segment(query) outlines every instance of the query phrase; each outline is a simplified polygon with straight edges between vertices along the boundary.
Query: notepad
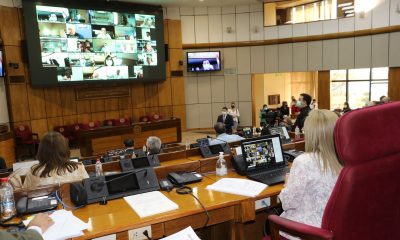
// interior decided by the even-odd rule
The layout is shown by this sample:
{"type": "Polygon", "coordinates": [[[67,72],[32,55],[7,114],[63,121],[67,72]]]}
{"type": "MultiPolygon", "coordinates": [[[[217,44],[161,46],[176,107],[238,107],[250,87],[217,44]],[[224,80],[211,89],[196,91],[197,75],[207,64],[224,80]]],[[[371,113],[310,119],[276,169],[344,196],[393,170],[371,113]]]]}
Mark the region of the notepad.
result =
{"type": "MultiPolygon", "coordinates": [[[[62,240],[80,236],[84,235],[83,234],[83,230],[88,229],[89,225],[73,215],[72,212],[64,210],[60,210],[53,212],[50,216],[55,223],[43,234],[43,240],[62,240]]],[[[28,225],[31,220],[24,221],[24,225],[28,225]]]]}
{"type": "Polygon", "coordinates": [[[152,191],[154,192],[149,192],[126,197],[124,197],[125,200],[132,209],[142,218],[162,213],[178,209],[180,207],[164,195],[158,191],[152,191]]]}
{"type": "Polygon", "coordinates": [[[207,189],[215,191],[250,197],[254,197],[261,193],[267,186],[267,185],[262,183],[246,179],[234,178],[223,178],[211,185],[207,185],[207,189]]]}
{"type": "Polygon", "coordinates": [[[196,234],[191,226],[190,226],[185,229],[181,230],[181,231],[169,236],[165,238],[159,239],[162,240],[200,240],[200,239],[196,234]]]}

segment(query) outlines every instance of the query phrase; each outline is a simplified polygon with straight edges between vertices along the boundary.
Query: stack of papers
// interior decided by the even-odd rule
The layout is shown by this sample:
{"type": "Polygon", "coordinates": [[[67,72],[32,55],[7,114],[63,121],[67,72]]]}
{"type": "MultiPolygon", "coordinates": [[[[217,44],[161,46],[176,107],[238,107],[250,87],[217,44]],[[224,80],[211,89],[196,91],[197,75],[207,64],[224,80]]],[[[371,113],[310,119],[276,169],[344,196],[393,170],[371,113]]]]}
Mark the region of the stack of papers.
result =
{"type": "Polygon", "coordinates": [[[149,192],[132,196],[124,197],[125,200],[136,213],[142,218],[162,213],[178,209],[179,207],[178,205],[169,199],[159,191],[152,191],[154,192],[149,192]]]}
{"type": "MultiPolygon", "coordinates": [[[[43,240],[62,240],[80,236],[84,235],[83,234],[83,230],[88,229],[89,225],[76,217],[69,211],[63,210],[59,210],[54,212],[49,217],[53,219],[54,223],[43,235],[43,240]]],[[[26,225],[28,225],[31,219],[23,222],[26,225]]]]}
{"type": "Polygon", "coordinates": [[[191,226],[187,227],[187,228],[165,238],[159,239],[162,240],[200,240],[200,239],[196,234],[192,228],[191,226]]]}
{"type": "Polygon", "coordinates": [[[207,185],[207,189],[215,191],[239,195],[243,196],[254,197],[261,193],[267,186],[266,184],[261,183],[254,181],[246,179],[234,178],[223,178],[211,185],[207,185]]]}

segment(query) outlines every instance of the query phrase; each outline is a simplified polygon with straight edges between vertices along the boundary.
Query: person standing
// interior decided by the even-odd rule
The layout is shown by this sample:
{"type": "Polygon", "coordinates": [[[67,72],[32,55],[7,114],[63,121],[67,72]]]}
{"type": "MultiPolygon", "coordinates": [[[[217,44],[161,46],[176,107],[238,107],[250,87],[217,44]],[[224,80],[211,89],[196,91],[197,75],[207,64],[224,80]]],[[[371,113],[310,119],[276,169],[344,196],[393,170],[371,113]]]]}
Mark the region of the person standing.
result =
{"type": "Polygon", "coordinates": [[[297,127],[301,130],[303,129],[304,123],[308,115],[311,110],[310,106],[312,98],[311,97],[311,96],[305,93],[301,93],[299,99],[296,104],[296,106],[300,108],[300,114],[298,115],[294,124],[292,127],[292,131],[295,131],[296,126],[297,127]]]}
{"type": "Polygon", "coordinates": [[[268,111],[268,107],[265,103],[262,108],[261,110],[260,108],[259,118],[260,116],[260,126],[263,126],[263,128],[266,124],[266,118],[268,111]]]}
{"type": "Polygon", "coordinates": [[[297,106],[297,101],[294,96],[292,96],[291,101],[291,114],[293,114],[293,115],[298,113],[300,110],[297,106]]]}
{"type": "Polygon", "coordinates": [[[218,116],[217,122],[219,122],[225,124],[226,133],[231,134],[232,134],[232,128],[234,123],[233,122],[233,118],[232,116],[228,114],[228,110],[227,107],[223,107],[222,110],[222,114],[218,116]]]}
{"type": "Polygon", "coordinates": [[[236,108],[235,103],[236,102],[231,102],[231,107],[232,108],[228,109],[228,114],[232,116],[233,118],[233,128],[232,126],[233,133],[236,133],[237,131],[237,126],[238,128],[240,114],[238,109],[236,108]]]}
{"type": "Polygon", "coordinates": [[[280,113],[280,115],[283,119],[284,116],[289,116],[290,113],[288,112],[290,111],[288,105],[287,101],[283,101],[282,104],[282,105],[279,109],[280,113]]]}
{"type": "Polygon", "coordinates": [[[310,103],[310,108],[313,109],[318,109],[318,105],[316,99],[313,99],[311,105],[310,103]]]}

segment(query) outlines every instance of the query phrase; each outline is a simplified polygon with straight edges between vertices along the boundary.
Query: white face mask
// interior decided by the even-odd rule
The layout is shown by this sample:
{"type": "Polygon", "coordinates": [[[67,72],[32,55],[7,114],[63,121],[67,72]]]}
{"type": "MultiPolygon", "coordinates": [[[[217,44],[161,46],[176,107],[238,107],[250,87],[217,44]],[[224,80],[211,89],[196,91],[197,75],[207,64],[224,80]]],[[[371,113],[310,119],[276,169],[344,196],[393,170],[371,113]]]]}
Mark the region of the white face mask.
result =
{"type": "Polygon", "coordinates": [[[222,111],[222,115],[227,115],[227,112],[226,111],[222,111]]]}

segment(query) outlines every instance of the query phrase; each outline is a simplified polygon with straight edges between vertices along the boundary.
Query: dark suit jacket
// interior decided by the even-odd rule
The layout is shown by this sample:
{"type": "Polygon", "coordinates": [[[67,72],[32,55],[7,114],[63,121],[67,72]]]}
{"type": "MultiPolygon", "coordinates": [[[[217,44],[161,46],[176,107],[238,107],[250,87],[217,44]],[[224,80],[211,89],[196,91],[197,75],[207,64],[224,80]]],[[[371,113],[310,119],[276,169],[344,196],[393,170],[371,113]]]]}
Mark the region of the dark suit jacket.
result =
{"type": "Polygon", "coordinates": [[[233,122],[233,118],[230,114],[226,115],[225,122],[223,120],[223,115],[219,115],[217,121],[218,122],[220,122],[225,124],[226,133],[230,134],[231,133],[232,133],[233,122]]]}
{"type": "Polygon", "coordinates": [[[309,106],[302,108],[299,115],[298,115],[294,124],[292,127],[292,131],[295,131],[296,126],[298,126],[301,132],[302,128],[303,130],[305,119],[306,119],[308,115],[311,110],[309,106]]]}
{"type": "Polygon", "coordinates": [[[3,230],[0,230],[0,239],[15,240],[41,240],[43,239],[41,235],[34,230],[29,230],[22,232],[14,233],[10,233],[3,230]]]}

